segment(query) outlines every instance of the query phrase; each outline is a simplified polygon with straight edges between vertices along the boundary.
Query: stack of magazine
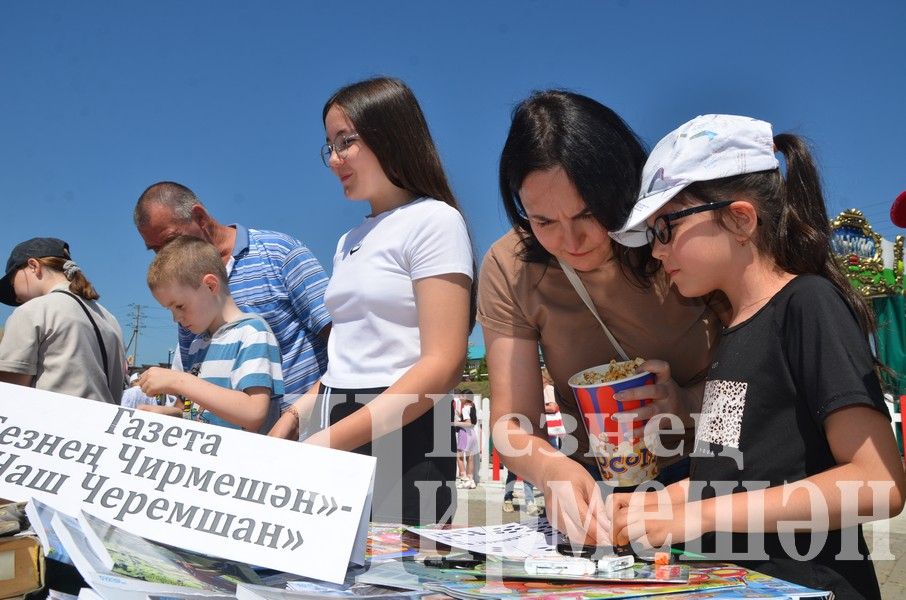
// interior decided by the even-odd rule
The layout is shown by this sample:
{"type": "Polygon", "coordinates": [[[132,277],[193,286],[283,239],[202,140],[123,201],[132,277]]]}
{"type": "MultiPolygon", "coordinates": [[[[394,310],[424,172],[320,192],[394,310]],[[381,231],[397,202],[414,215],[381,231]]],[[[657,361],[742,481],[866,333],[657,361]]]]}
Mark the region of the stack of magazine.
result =
{"type": "MultiPolygon", "coordinates": [[[[421,597],[424,593],[360,584],[355,581],[356,570],[351,570],[346,582],[338,585],[312,580],[302,580],[296,575],[254,568],[248,565],[221,559],[154,542],[128,532],[88,513],[71,516],[33,498],[26,506],[26,514],[48,557],[75,566],[90,587],[82,589],[78,597],[52,590],[48,593],[48,600],[171,600],[223,600],[232,599],[261,600],[352,597],[360,598],[421,597]],[[288,582],[292,582],[294,589],[288,589],[288,582]]],[[[386,544],[382,544],[380,554],[388,551],[386,544]]],[[[375,529],[385,536],[384,527],[375,529]]]]}
{"type": "MultiPolygon", "coordinates": [[[[234,598],[238,582],[261,583],[260,578],[248,566],[212,558],[155,543],[129,533],[86,513],[74,517],[63,513],[33,498],[27,510],[32,526],[45,548],[45,555],[74,565],[91,588],[80,593],[80,598],[101,598],[105,600],[144,600],[153,594],[171,597],[182,595],[198,598],[234,598]]],[[[56,597],[66,598],[55,591],[56,597]]]]}
{"type": "MultiPolygon", "coordinates": [[[[439,554],[431,550],[402,525],[371,525],[365,567],[351,567],[343,584],[334,584],[252,567],[153,542],[130,533],[86,512],[72,517],[34,499],[25,510],[47,556],[74,565],[90,587],[82,589],[77,597],[50,590],[49,600],[291,600],[333,598],[413,598],[440,593],[456,598],[542,597],[547,598],[610,598],[649,597],[669,600],[702,599],[763,598],[775,600],[799,598],[830,599],[830,593],[802,587],[732,565],[706,564],[682,566],[679,581],[652,582],[645,574],[648,565],[636,565],[631,580],[618,582],[612,578],[596,577],[579,581],[553,576],[534,580],[499,557],[452,550],[439,554]]],[[[474,540],[477,534],[488,536],[487,527],[480,532],[463,530],[450,537],[474,540]]],[[[423,532],[435,539],[439,532],[423,532]]]]}

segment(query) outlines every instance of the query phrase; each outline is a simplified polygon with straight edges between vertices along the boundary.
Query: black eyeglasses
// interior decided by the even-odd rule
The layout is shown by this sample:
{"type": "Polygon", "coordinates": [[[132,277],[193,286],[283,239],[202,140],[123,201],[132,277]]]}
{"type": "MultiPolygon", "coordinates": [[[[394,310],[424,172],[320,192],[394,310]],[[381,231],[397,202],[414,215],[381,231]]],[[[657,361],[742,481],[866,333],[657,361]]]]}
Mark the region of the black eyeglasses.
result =
{"type": "Polygon", "coordinates": [[[672,223],[677,220],[694,214],[721,209],[735,202],[730,200],[725,200],[693,207],[659,216],[655,220],[653,226],[646,228],[646,237],[649,244],[653,243],[656,238],[663,245],[668,244],[672,238],[672,223]]]}
{"type": "Polygon", "coordinates": [[[348,154],[349,148],[353,141],[360,139],[359,133],[352,132],[347,134],[340,134],[335,137],[332,143],[327,143],[322,146],[321,151],[321,156],[323,164],[328,167],[331,156],[335,151],[340,160],[345,160],[348,154]]]}

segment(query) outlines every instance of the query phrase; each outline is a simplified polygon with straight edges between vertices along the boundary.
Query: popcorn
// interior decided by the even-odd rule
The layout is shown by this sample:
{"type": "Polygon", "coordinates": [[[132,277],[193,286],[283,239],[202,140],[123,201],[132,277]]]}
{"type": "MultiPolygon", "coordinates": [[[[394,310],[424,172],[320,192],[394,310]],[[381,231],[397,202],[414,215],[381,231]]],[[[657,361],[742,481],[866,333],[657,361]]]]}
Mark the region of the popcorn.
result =
{"type": "Polygon", "coordinates": [[[615,360],[611,360],[606,371],[587,370],[580,375],[582,379],[581,383],[586,385],[591,384],[602,383],[622,379],[633,375],[636,373],[635,369],[643,363],[645,359],[639,358],[632,360],[619,362],[615,360]]]}
{"type": "MultiPolygon", "coordinates": [[[[616,400],[615,394],[633,388],[649,386],[655,383],[655,375],[647,371],[636,372],[636,368],[643,364],[644,358],[620,362],[613,360],[608,364],[598,365],[576,373],[568,381],[576,400],[588,438],[590,453],[594,458],[604,482],[612,486],[621,487],[635,486],[656,476],[657,472],[656,456],[649,448],[658,446],[646,440],[645,419],[636,419],[634,412],[652,402],[652,398],[647,397],[616,400]]],[[[656,436],[656,431],[650,435],[656,436]]]]}

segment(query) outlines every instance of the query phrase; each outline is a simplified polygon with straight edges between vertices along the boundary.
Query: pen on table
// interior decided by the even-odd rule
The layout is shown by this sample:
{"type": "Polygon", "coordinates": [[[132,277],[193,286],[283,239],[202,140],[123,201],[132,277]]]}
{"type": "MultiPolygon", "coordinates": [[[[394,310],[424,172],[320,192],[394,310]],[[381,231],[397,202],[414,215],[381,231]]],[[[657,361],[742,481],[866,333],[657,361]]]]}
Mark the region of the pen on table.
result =
{"type": "Polygon", "coordinates": [[[671,548],[670,551],[671,554],[681,559],[685,558],[691,560],[707,560],[711,559],[708,556],[701,554],[684,550],[679,548],[671,548]]]}
{"type": "Polygon", "coordinates": [[[449,559],[445,557],[426,557],[423,561],[424,565],[429,567],[449,569],[471,569],[476,567],[484,562],[482,559],[476,558],[464,559],[466,558],[457,558],[449,559]]]}

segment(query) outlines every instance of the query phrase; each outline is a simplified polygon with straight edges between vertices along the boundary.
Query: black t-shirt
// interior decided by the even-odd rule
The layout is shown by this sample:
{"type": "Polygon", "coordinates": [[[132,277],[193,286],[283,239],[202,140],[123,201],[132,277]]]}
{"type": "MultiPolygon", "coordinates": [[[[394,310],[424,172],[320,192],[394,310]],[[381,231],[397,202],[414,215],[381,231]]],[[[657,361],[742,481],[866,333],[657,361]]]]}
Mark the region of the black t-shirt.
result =
{"type": "MultiPolygon", "coordinates": [[[[801,275],[790,282],[750,319],[724,331],[706,382],[702,414],[697,429],[690,474],[690,500],[779,485],[800,480],[835,466],[822,422],[833,411],[850,405],[868,405],[888,415],[868,344],[849,305],[831,282],[819,276],[801,275]]],[[[805,555],[811,542],[822,548],[813,559],[806,561],[793,559],[777,534],[707,534],[701,549],[722,555],[744,566],[814,588],[834,590],[837,598],[881,598],[877,581],[860,528],[828,532],[825,544],[819,545],[824,534],[802,531],[787,541],[797,554],[805,555]],[[847,560],[837,560],[842,545],[847,560]],[[727,557],[729,547],[736,555],[727,557]]]]}

